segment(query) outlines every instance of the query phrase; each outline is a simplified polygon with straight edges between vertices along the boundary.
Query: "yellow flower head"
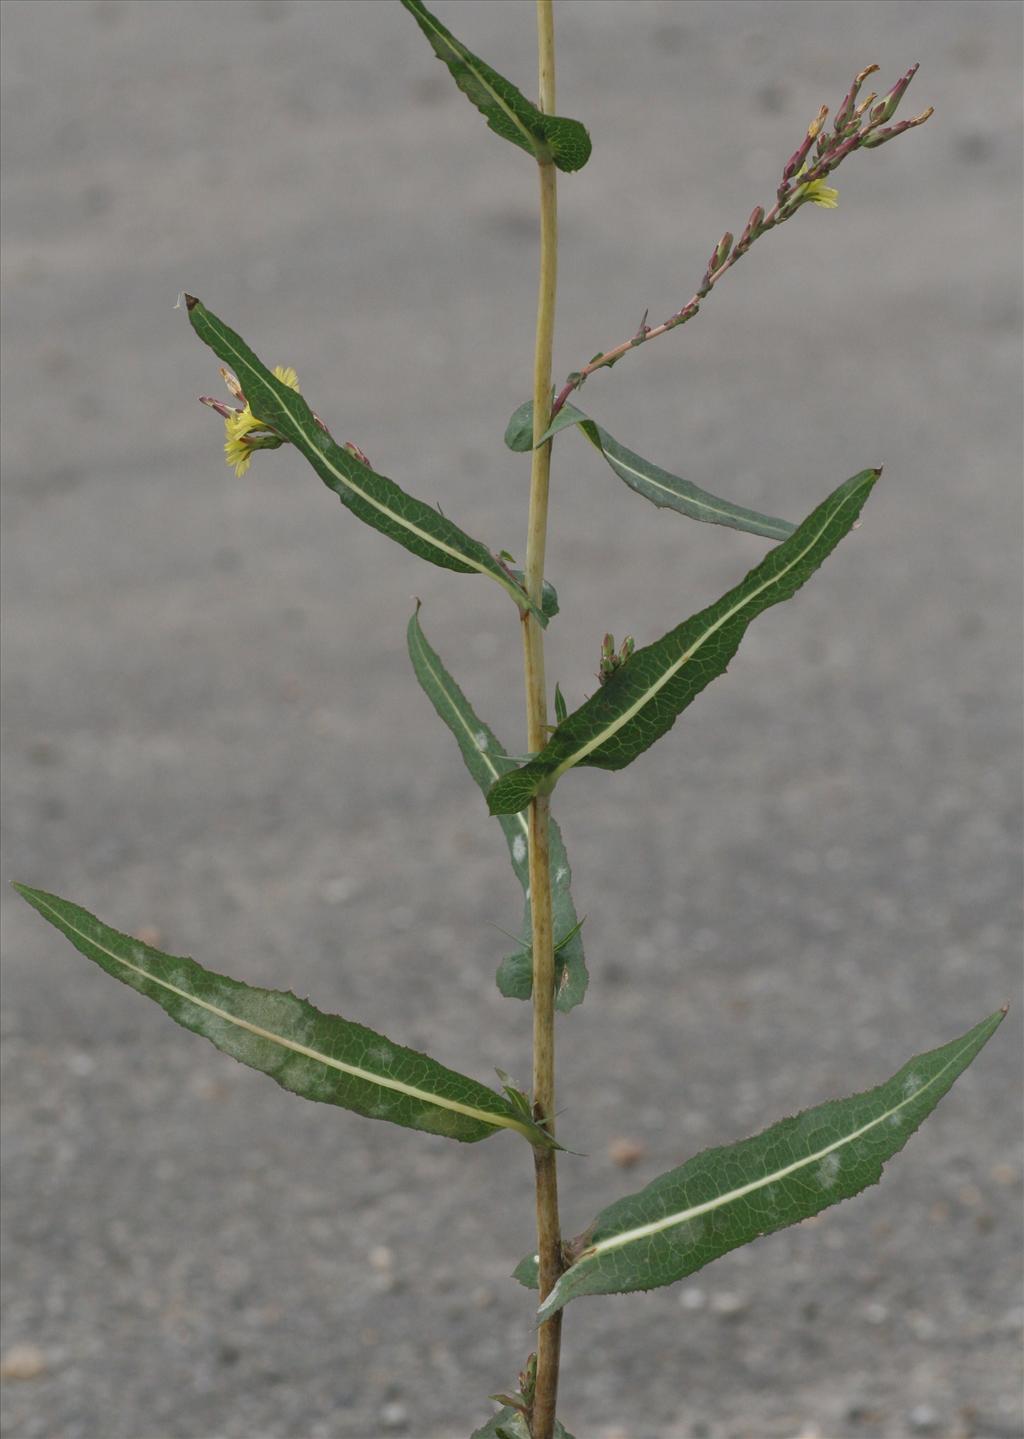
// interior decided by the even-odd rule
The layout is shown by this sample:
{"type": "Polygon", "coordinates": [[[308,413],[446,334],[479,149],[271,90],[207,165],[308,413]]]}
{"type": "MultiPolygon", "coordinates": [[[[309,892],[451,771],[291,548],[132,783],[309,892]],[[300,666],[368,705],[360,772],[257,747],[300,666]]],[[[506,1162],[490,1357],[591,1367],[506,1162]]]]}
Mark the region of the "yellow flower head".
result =
{"type": "MultiPolygon", "coordinates": [[[[246,437],[257,430],[262,438],[270,438],[274,433],[268,425],[253,414],[247,401],[242,410],[233,411],[225,417],[225,462],[235,469],[236,476],[243,476],[250,466],[255,446],[249,443],[246,437]]],[[[293,367],[274,366],[275,377],[297,393],[300,388],[296,372],[293,367]]],[[[222,371],[227,387],[236,398],[245,399],[237,379],[226,371],[222,371]]]]}

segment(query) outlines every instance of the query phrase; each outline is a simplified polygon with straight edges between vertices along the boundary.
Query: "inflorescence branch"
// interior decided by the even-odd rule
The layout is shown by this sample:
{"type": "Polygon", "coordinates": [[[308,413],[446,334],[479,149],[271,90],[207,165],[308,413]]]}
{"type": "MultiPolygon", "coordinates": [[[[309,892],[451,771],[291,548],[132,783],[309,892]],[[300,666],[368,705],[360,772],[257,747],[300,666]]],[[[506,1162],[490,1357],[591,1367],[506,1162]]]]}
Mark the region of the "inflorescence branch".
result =
{"type": "Polygon", "coordinates": [[[611,367],[626,353],[690,320],[721,277],[749,250],[758,237],[789,219],[807,202],[829,209],[837,207],[839,193],[824,181],[854,150],[875,148],[926,121],[933,112],[932,106],[910,119],[888,125],[919,66],[913,64],[880,102],[875,92],[858,102],[859,91],[865,79],[880,67],[873,64],[859,72],[836,113],[831,130],[824,129],[829,107],[823,105],[783,170],[775,204],[767,213],[760,205],[754,209],[737,244],[729,231],[724,234],[712,253],[700,287],[686,304],[658,325],[648,326],[646,312],[636,333],[627,340],[593,357],[583,368],[570,374],[553,402],[552,419],[592,372],[611,367]]]}

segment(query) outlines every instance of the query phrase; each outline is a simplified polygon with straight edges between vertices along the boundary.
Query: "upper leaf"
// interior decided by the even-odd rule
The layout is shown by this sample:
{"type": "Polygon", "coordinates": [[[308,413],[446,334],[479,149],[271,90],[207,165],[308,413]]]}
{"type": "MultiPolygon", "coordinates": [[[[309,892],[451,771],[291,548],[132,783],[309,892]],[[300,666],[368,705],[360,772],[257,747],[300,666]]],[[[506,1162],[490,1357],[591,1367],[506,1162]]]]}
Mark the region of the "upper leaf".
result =
{"type": "Polygon", "coordinates": [[[558,169],[567,172],[580,170],[591,154],[591,141],[585,127],[575,120],[545,114],[523,96],[518,88],[469,51],[419,0],[402,0],[402,4],[413,15],[438,57],[448,68],[457,86],[483,115],[494,132],[542,161],[551,160],[558,169]]]}
{"type": "MultiPolygon", "coordinates": [[[[454,735],[468,771],[485,795],[494,783],[515,766],[490,728],[480,719],[424,635],[417,610],[410,619],[407,634],[410,657],[419,682],[441,718],[454,735]]],[[[556,939],[573,934],[556,952],[556,1009],[566,1012],[582,1001],[587,985],[587,973],[576,913],[571,894],[571,872],[559,827],[552,818],[550,826],[550,849],[553,921],[556,939]]],[[[514,870],[527,897],[522,931],[525,944],[531,935],[528,854],[529,827],[523,814],[499,816],[514,870]]],[[[508,960],[499,969],[499,987],[518,998],[529,999],[533,976],[519,974],[516,988],[501,987],[508,960]]]]}
{"type": "MultiPolygon", "coordinates": [[[[576,425],[606,460],[616,475],[633,490],[657,506],[671,509],[690,518],[780,540],[792,534],[796,527],[790,522],[765,515],[714,496],[689,481],[674,475],[623,446],[599,425],[571,404],[565,404],[537,444],[543,444],[568,425],[576,425]]],[[[509,448],[519,451],[532,448],[532,401],[528,401],[513,414],[504,438],[509,448]]]]}
{"type": "Polygon", "coordinates": [[[562,774],[580,763],[615,770],[628,764],[671,728],[677,717],[712,680],[725,671],[751,621],[765,609],[793,596],[852,527],[881,470],[864,470],[836,489],[784,542],[772,549],[738,586],[652,644],[635,652],[594,695],[557,727],[545,748],[532,760],[500,779],[487,795],[491,813],[513,813],[524,807],[536,792],[549,792],[562,774]]]}
{"type": "Polygon", "coordinates": [[[307,1099],[337,1105],[360,1114],[466,1142],[476,1142],[504,1128],[518,1131],[533,1143],[551,1146],[552,1141],[495,1091],[367,1028],[336,1015],[324,1014],[290,992],[256,988],[206,969],[190,958],[167,955],[109,927],[81,907],[46,892],[15,884],[15,889],[85,955],[114,977],[157,1002],[179,1024],[204,1037],[235,1060],[268,1074],[281,1086],[307,1099]]]}
{"type": "Polygon", "coordinates": [[[431,506],[405,492],[392,480],[378,473],[333,440],[301,394],[277,378],[238,335],[194,297],[185,296],[188,314],[196,334],[234,371],[253,414],[301,452],[323,481],[357,517],[420,557],[449,570],[487,574],[509,592],[520,608],[532,608],[543,625],[548,621],[487,547],[473,538],[431,506]]]}
{"type": "MultiPolygon", "coordinates": [[[[680,1280],[734,1248],[807,1218],[879,1181],[884,1163],[898,1152],[996,1030],[1006,1011],[998,1011],[959,1039],[913,1059],[881,1087],[838,1101],[831,1101],[784,1120],[746,1141],[705,1151],[605,1210],[567,1249],[579,1256],[562,1275],[537,1313],[541,1323],[579,1295],[647,1290],[680,1280]]],[[[536,1262],[532,1257],[520,1263],[515,1276],[531,1287],[536,1287],[536,1262]]]]}

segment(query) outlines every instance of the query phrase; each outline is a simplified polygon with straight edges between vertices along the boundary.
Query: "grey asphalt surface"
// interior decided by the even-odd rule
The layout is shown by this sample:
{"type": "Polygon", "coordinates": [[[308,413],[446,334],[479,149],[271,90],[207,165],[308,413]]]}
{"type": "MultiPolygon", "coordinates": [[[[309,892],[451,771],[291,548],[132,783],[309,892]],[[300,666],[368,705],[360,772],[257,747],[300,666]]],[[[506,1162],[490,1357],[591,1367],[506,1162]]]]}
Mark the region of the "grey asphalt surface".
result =
{"type": "MultiPolygon", "coordinates": [[[[249,981],[293,989],[486,1080],[494,1065],[528,1077],[529,1015],[492,984],[520,903],[499,834],[411,674],[403,633],[416,594],[426,632],[510,747],[523,744],[517,617],[497,586],[429,568],[357,524],[290,451],[260,456],[242,481],[221,463],[222,425],[194,396],[219,390],[217,366],[173,307],[180,288],[199,294],[271,362],[291,363],[334,432],[490,544],[522,552],[528,466],[500,444],[507,415],[529,392],[536,254],[532,165],[484,128],[396,3],[9,1],[4,5],[4,877],[58,890],[118,925],[249,981]]],[[[862,523],[797,600],[759,618],[726,677],[628,772],[571,774],[557,793],[593,980],[585,1005],[559,1024],[562,1128],[565,1230],[705,1146],[737,1138],[825,1097],[867,1087],[1019,994],[1020,7],[1002,3],[676,3],[567,0],[558,6],[559,108],[589,124],[595,158],[560,187],[564,247],[555,366],[560,375],[688,298],[719,235],[771,199],[779,170],[822,101],[837,105],[856,69],[878,60],[884,86],[920,60],[907,111],[936,106],[928,126],[842,169],[838,212],[805,211],[736,267],[692,324],[590,381],[580,402],[625,444],[735,500],[797,519],[849,473],[886,464],[862,523]]],[[[4,885],[4,1433],[12,1439],[461,1439],[483,1420],[530,1350],[532,1301],[507,1275],[532,1244],[532,1165],[512,1135],[468,1148],[303,1103],[222,1056],[86,963],[4,885]]],[[[1020,1435],[1020,1008],[875,1190],[657,1293],[574,1304],[565,1322],[564,1420],[578,1439],[1009,1439],[1020,1435]]],[[[549,569],[564,610],[549,632],[549,672],[575,704],[590,687],[604,630],[648,641],[737,581],[765,543],[653,510],[621,487],[581,440],[556,445],[549,569]]],[[[437,0],[437,14],[529,92],[534,77],[532,5],[437,0]]]]}

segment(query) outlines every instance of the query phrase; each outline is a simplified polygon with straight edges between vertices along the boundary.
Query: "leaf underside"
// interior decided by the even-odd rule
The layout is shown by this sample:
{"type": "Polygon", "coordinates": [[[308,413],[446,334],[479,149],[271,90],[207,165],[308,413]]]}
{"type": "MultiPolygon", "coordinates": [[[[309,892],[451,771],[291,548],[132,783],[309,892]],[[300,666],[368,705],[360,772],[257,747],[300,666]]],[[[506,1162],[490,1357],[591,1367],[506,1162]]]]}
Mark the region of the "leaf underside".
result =
{"type": "Polygon", "coordinates": [[[504,1097],[476,1081],[341,1016],[322,1013],[293,993],[257,988],[207,969],[190,958],[168,955],[110,927],[79,906],[46,892],[15,884],[15,889],[83,954],[115,978],[155,1001],[179,1024],[205,1038],[237,1061],[269,1075],[282,1087],[310,1100],[337,1105],[362,1115],[466,1142],[475,1142],[503,1129],[514,1129],[535,1143],[550,1143],[537,1128],[524,1120],[504,1097]]]}
{"type": "Polygon", "coordinates": [[[194,297],[185,296],[189,319],[197,335],[235,374],[254,416],[298,449],[327,486],[355,516],[423,560],[454,572],[486,574],[499,583],[521,608],[531,607],[545,626],[548,618],[529,604],[526,595],[487,547],[473,538],[431,506],[405,492],[395,482],[361,462],[355,455],[338,445],[318,421],[303,396],[277,378],[238,335],[194,297]]]}
{"type": "Polygon", "coordinates": [[[471,52],[418,0],[402,0],[402,4],[414,17],[438,58],[446,65],[457,86],[485,118],[493,132],[542,161],[551,161],[560,171],[571,172],[581,169],[591,154],[591,140],[585,128],[579,121],[546,114],[529,101],[515,86],[471,52]]]}
{"type": "MultiPolygon", "coordinates": [[[[492,730],[481,721],[424,634],[417,609],[409,621],[407,636],[410,657],[419,683],[443,722],[452,731],[468,771],[484,795],[497,780],[515,767],[492,730]]],[[[553,921],[556,941],[576,928],[578,921],[571,894],[571,872],[559,826],[552,819],[550,833],[553,921]]],[[[556,954],[556,1008],[565,1013],[583,1000],[588,980],[581,937],[578,931],[556,954]]],[[[527,896],[530,885],[528,863],[528,824],[523,814],[499,816],[515,874],[527,896]]],[[[497,980],[503,995],[528,1000],[532,991],[532,961],[523,953],[503,962],[497,980]]],[[[522,933],[524,945],[529,945],[531,933],[530,904],[526,897],[522,933]]]]}
{"type": "MultiPolygon", "coordinates": [[[[878,1182],[885,1162],[898,1152],[996,1030],[1006,1011],[999,1011],[953,1042],[914,1058],[882,1086],[840,1101],[830,1101],[785,1120],[740,1143],[704,1151],[639,1191],[612,1204],[568,1247],[580,1256],[561,1277],[538,1312],[539,1321],[547,1320],[570,1300],[588,1294],[624,1293],[667,1285],[689,1275],[738,1246],[808,1218],[878,1182]]],[[[536,1262],[532,1256],[519,1264],[515,1276],[530,1287],[536,1287],[536,1262]]]]}
{"type": "Polygon", "coordinates": [[[588,700],[557,727],[547,745],[535,758],[500,779],[487,795],[491,813],[517,813],[537,792],[549,792],[562,774],[580,764],[615,770],[625,767],[671,728],[678,716],[712,680],[725,672],[751,621],[770,606],[792,597],[852,527],[881,471],[872,468],[850,478],[819,505],[789,538],[771,550],[738,586],[652,644],[638,650],[588,700]]]}
{"type": "MultiPolygon", "coordinates": [[[[667,508],[695,520],[724,526],[775,540],[783,540],[795,531],[796,526],[787,521],[766,515],[720,498],[646,460],[618,442],[602,427],[574,406],[566,403],[537,443],[542,444],[564,429],[574,425],[602,455],[618,478],[634,491],[658,507],[667,508]]],[[[526,401],[513,415],[506,430],[505,442],[513,451],[524,452],[533,448],[532,429],[533,401],[526,401]]]]}

